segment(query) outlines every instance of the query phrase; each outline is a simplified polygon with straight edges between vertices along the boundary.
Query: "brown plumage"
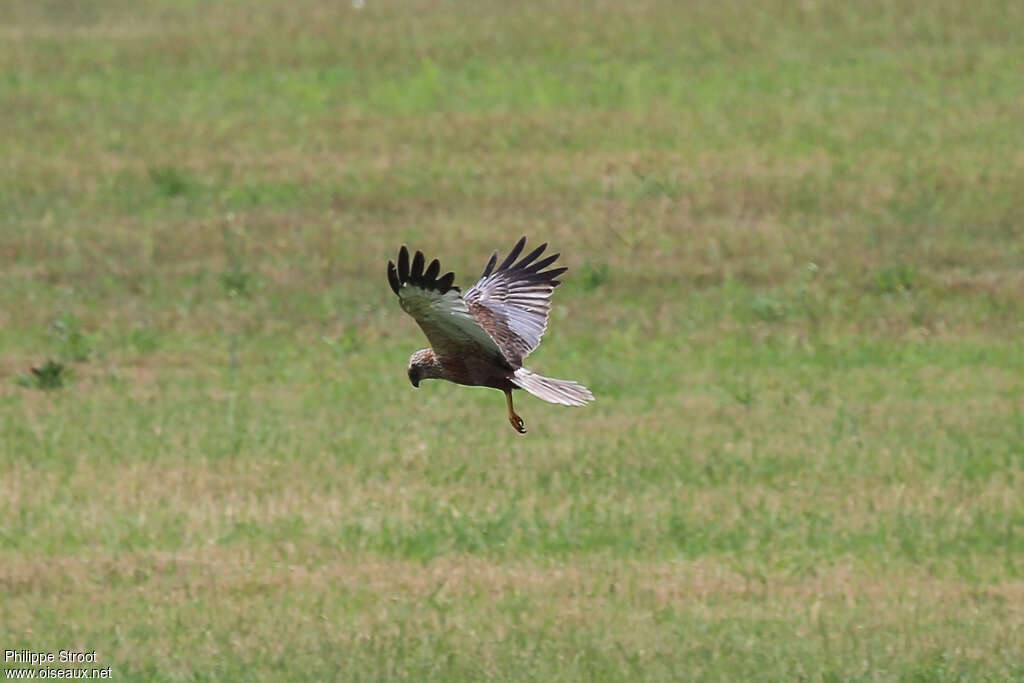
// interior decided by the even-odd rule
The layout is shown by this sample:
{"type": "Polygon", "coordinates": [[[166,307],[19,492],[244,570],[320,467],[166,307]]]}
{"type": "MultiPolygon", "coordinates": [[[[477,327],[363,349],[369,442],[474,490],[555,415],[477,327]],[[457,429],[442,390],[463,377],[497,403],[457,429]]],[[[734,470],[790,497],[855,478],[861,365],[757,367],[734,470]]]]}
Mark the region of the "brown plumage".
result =
{"type": "Polygon", "coordinates": [[[589,389],[572,381],[542,377],[523,367],[523,361],[539,344],[547,326],[551,294],[560,281],[555,279],[566,271],[565,267],[546,269],[556,262],[559,253],[539,259],[548,245],[542,245],[517,261],[527,241],[523,236],[497,268],[497,252],[493,253],[477,283],[463,297],[460,288],[453,286],[454,274],[449,272],[439,278],[440,264],[435,258],[428,266],[422,252],[417,251],[410,262],[408,249],[403,245],[399,252],[397,265],[388,261],[388,280],[404,311],[414,318],[430,341],[431,347],[416,352],[409,358],[408,377],[415,387],[424,379],[443,379],[463,385],[492,387],[506,394],[510,424],[521,433],[525,433],[524,422],[513,410],[511,391],[520,388],[549,402],[580,407],[595,399],[589,389]]]}

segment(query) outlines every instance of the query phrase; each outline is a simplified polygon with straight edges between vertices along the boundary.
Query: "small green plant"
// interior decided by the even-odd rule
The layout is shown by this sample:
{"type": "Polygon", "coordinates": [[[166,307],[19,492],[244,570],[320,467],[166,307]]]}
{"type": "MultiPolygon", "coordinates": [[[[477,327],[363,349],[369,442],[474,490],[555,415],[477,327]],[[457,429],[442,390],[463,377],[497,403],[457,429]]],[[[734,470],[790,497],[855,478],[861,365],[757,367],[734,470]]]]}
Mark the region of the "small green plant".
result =
{"type": "Polygon", "coordinates": [[[149,168],[149,177],[159,195],[170,198],[180,197],[191,193],[193,185],[185,174],[174,166],[158,166],[149,168]]]}
{"type": "Polygon", "coordinates": [[[773,322],[781,320],[786,317],[787,311],[786,307],[784,303],[768,295],[754,295],[748,303],[748,308],[751,314],[757,319],[768,322],[773,322]]]}
{"type": "Polygon", "coordinates": [[[739,404],[748,409],[752,407],[756,401],[757,393],[749,377],[741,378],[733,378],[724,380],[721,384],[722,389],[733,399],[739,404]]]}
{"type": "Polygon", "coordinates": [[[581,276],[581,284],[585,291],[593,291],[605,284],[611,279],[611,269],[607,264],[603,263],[593,264],[588,263],[583,266],[581,276]]]}
{"type": "Polygon", "coordinates": [[[220,274],[219,278],[221,285],[229,296],[234,297],[249,297],[251,289],[252,275],[243,268],[235,265],[230,265],[225,271],[220,274]]]}
{"type": "Polygon", "coordinates": [[[876,291],[883,294],[895,294],[909,291],[913,288],[917,270],[912,265],[902,264],[897,264],[885,267],[878,271],[872,279],[873,286],[876,291]]]}
{"type": "Polygon", "coordinates": [[[131,333],[130,338],[131,343],[135,350],[141,353],[150,353],[158,349],[160,345],[160,340],[157,334],[152,328],[139,326],[135,328],[131,333]]]}
{"type": "Polygon", "coordinates": [[[45,390],[50,390],[62,387],[67,377],[66,367],[61,363],[49,359],[42,367],[31,367],[31,374],[21,374],[15,382],[20,386],[45,390]]]}
{"type": "Polygon", "coordinates": [[[248,298],[251,294],[254,277],[245,267],[241,251],[235,242],[235,238],[231,230],[225,226],[223,232],[224,244],[227,261],[227,265],[224,271],[220,274],[219,279],[221,285],[230,298],[241,297],[248,298]]]}
{"type": "Polygon", "coordinates": [[[55,338],[58,352],[60,359],[71,362],[86,362],[94,350],[92,337],[84,332],[78,318],[71,314],[63,314],[55,320],[52,326],[52,331],[55,338]]]}

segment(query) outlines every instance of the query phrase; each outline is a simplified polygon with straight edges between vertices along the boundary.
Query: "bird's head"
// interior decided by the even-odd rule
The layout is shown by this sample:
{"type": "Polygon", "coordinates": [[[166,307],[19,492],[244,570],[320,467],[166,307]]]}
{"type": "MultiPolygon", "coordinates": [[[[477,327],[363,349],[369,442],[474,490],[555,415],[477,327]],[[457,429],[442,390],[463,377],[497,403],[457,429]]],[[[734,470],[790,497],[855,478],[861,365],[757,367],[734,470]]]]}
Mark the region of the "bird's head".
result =
{"type": "Polygon", "coordinates": [[[418,387],[421,380],[426,379],[438,378],[442,377],[442,369],[433,352],[432,349],[427,348],[418,351],[412,354],[409,360],[407,371],[410,382],[414,387],[418,387]]]}

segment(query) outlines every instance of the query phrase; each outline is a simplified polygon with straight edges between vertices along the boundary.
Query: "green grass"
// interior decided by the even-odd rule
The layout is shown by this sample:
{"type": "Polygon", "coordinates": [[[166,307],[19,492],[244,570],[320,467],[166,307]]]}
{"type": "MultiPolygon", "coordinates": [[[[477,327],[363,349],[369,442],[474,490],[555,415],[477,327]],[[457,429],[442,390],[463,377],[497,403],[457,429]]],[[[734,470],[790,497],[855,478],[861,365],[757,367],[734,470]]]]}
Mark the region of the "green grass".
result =
{"type": "Polygon", "coordinates": [[[0,646],[34,651],[93,650],[118,680],[1008,680],[1024,678],[1024,166],[1022,6],[1015,2],[721,3],[380,3],[163,1],[64,4],[15,1],[0,28],[0,589],[0,646]],[[510,430],[500,393],[431,382],[414,391],[404,375],[408,355],[426,343],[387,288],[384,265],[402,243],[424,250],[469,285],[493,249],[507,250],[522,233],[559,249],[570,267],[533,369],[588,384],[599,400],[584,410],[516,398],[530,434],[510,430]]]}

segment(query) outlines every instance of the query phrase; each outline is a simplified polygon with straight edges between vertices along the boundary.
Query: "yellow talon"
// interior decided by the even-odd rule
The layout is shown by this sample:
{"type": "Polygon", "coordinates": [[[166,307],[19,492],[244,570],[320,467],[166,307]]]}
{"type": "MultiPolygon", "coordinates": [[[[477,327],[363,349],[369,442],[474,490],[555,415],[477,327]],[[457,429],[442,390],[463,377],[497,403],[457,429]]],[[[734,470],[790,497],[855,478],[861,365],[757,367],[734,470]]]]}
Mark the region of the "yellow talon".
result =
{"type": "Polygon", "coordinates": [[[510,423],[517,432],[521,434],[526,434],[525,424],[521,417],[516,414],[513,409],[512,398],[510,389],[505,391],[509,413],[508,418],[510,423]]]}
{"type": "Polygon", "coordinates": [[[521,434],[525,434],[527,430],[525,429],[524,422],[518,415],[514,414],[509,416],[509,420],[513,427],[517,432],[521,434]]]}

